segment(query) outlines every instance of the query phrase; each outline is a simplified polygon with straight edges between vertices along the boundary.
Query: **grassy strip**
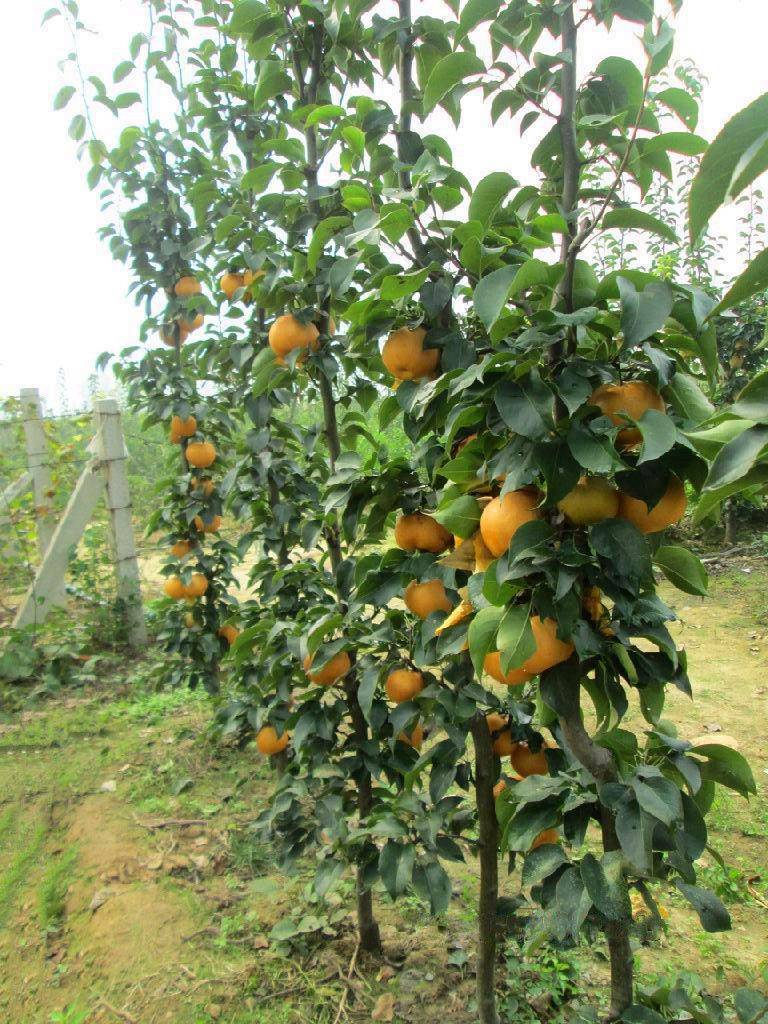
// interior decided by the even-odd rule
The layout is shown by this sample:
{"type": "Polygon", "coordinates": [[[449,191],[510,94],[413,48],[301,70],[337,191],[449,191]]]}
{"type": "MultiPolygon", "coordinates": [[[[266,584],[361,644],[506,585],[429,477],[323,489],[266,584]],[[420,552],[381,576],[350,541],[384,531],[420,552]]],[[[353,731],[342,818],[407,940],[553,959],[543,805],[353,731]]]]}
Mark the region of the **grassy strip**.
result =
{"type": "Polygon", "coordinates": [[[42,849],[48,830],[46,821],[39,821],[29,834],[19,836],[19,849],[9,866],[0,879],[0,927],[5,923],[24,882],[28,876],[42,849]]]}
{"type": "Polygon", "coordinates": [[[50,862],[45,870],[37,892],[39,917],[41,928],[45,931],[55,931],[60,927],[64,914],[66,897],[77,859],[77,848],[70,847],[50,862]]]}

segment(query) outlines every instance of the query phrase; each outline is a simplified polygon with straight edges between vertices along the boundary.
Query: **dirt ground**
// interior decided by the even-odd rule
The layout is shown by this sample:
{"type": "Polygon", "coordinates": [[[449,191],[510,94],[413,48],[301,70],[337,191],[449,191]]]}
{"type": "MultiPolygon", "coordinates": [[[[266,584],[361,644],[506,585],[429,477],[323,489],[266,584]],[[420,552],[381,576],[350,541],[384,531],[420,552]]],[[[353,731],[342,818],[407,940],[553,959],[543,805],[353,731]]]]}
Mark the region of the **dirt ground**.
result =
{"type": "MultiPolygon", "coordinates": [[[[208,735],[211,707],[205,696],[152,692],[153,661],[135,666],[101,663],[99,684],[89,691],[37,705],[0,725],[0,1020],[15,1024],[212,1024],[287,1024],[382,1020],[402,1024],[471,1024],[474,864],[456,871],[451,908],[442,920],[429,922],[419,900],[410,896],[393,907],[378,893],[387,958],[383,963],[354,957],[350,885],[344,882],[324,912],[322,939],[280,943],[270,934],[274,925],[294,914],[318,915],[320,907],[302,908],[310,864],[288,879],[275,871],[269,850],[252,840],[247,825],[263,804],[271,770],[253,753],[221,749],[208,735]]],[[[656,895],[669,912],[667,930],[639,951],[641,978],[650,979],[667,970],[694,970],[721,992],[740,984],[765,985],[768,957],[768,574],[764,567],[743,564],[712,580],[712,597],[705,601],[664,591],[681,616],[677,629],[688,651],[696,701],[671,692],[666,713],[686,737],[721,732],[735,737],[753,766],[759,794],[748,803],[733,796],[720,796],[711,817],[711,845],[727,859],[725,873],[708,853],[701,877],[723,897],[733,918],[732,932],[709,936],[677,895],[662,888],[656,895]]],[[[522,956],[512,938],[500,973],[504,1021],[553,1020],[566,977],[589,996],[605,978],[600,948],[522,956]]],[[[516,873],[503,879],[504,894],[514,895],[520,880],[516,873]]]]}

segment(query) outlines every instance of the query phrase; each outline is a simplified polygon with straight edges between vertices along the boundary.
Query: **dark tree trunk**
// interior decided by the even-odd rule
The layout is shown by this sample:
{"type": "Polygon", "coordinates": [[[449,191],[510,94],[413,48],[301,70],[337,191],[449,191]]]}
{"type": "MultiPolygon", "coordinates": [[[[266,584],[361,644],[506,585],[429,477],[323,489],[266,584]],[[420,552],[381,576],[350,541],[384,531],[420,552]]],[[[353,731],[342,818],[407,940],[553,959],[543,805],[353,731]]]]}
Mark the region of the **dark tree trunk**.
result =
{"type": "Polygon", "coordinates": [[[494,759],[490,732],[484,715],[477,714],[472,723],[472,733],[475,751],[475,788],[479,830],[480,889],[479,894],[478,923],[477,1005],[480,1024],[499,1024],[495,992],[496,943],[498,889],[498,851],[499,833],[493,792],[494,759]]]}

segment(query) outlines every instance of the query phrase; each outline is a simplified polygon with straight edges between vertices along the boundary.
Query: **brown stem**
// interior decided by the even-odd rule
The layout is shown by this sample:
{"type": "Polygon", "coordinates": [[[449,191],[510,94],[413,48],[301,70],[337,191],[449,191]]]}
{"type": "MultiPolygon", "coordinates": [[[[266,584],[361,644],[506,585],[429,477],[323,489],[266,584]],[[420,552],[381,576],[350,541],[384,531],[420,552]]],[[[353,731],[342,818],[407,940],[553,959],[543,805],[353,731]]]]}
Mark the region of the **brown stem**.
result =
{"type": "Polygon", "coordinates": [[[572,244],[577,233],[577,227],[580,162],[576,126],[577,74],[576,70],[578,30],[575,23],[573,7],[569,5],[562,17],[562,35],[561,48],[565,58],[561,72],[561,106],[558,123],[563,155],[563,174],[562,207],[567,226],[561,242],[560,261],[563,265],[563,276],[556,292],[556,299],[564,302],[567,312],[573,311],[573,289],[575,265],[578,250],[572,244]]]}
{"type": "MultiPolygon", "coordinates": [[[[357,921],[360,946],[363,950],[376,953],[381,951],[380,932],[374,916],[371,889],[365,884],[363,865],[358,865],[356,873],[357,921]]],[[[293,55],[302,102],[316,103],[322,76],[324,29],[319,22],[313,31],[308,85],[304,86],[300,59],[295,49],[293,55]]],[[[331,384],[322,369],[317,378],[323,407],[324,430],[328,447],[330,469],[333,473],[341,452],[336,405],[331,384]]],[[[362,758],[362,751],[369,738],[368,726],[358,699],[358,685],[356,673],[350,672],[345,682],[345,689],[350,716],[354,743],[362,758]]],[[[306,160],[305,174],[309,193],[315,192],[318,184],[318,142],[316,129],[312,125],[305,130],[306,160]]],[[[361,823],[369,816],[372,808],[372,782],[369,770],[362,764],[357,781],[357,801],[359,818],[361,823]]],[[[324,530],[334,576],[338,581],[338,574],[343,558],[338,524],[334,522],[324,530]]],[[[320,218],[322,211],[316,195],[309,194],[308,206],[316,218],[320,218]]],[[[326,301],[321,312],[323,318],[322,331],[326,333],[329,321],[329,302],[326,301]]],[[[342,610],[347,610],[341,593],[337,591],[337,601],[342,610]]]]}
{"type": "MultiPolygon", "coordinates": [[[[361,948],[369,952],[381,952],[380,932],[373,913],[373,903],[371,889],[365,885],[362,867],[358,867],[356,878],[357,912],[358,928],[361,948]]],[[[368,726],[358,699],[356,674],[350,673],[345,682],[345,690],[352,723],[352,734],[356,748],[361,752],[368,739],[368,726]]],[[[373,804],[371,775],[368,770],[362,767],[357,783],[357,801],[359,818],[362,823],[370,814],[373,804]]]]}
{"type": "Polygon", "coordinates": [[[476,983],[479,1024],[498,1024],[495,993],[496,943],[498,889],[498,851],[499,833],[493,793],[494,777],[494,760],[490,732],[484,715],[478,713],[473,720],[471,726],[475,752],[475,789],[479,831],[480,888],[478,914],[478,962],[476,983]]]}
{"type": "MultiPolygon", "coordinates": [[[[609,951],[611,974],[611,998],[609,1020],[618,1020],[633,1000],[634,959],[630,944],[628,919],[607,920],[604,928],[609,951]]],[[[560,726],[566,743],[576,758],[592,775],[599,785],[614,781],[618,778],[615,764],[609,751],[595,743],[586,731],[582,719],[577,693],[566,713],[559,715],[560,726]]],[[[606,853],[621,850],[616,831],[614,814],[601,804],[599,813],[603,848],[606,853]]]]}

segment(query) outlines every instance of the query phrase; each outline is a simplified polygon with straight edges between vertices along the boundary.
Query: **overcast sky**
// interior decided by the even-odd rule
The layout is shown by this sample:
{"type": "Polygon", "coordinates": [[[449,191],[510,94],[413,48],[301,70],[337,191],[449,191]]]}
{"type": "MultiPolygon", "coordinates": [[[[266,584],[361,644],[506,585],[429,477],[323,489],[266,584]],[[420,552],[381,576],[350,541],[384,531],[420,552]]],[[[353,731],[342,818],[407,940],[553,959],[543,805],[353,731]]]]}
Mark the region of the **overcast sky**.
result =
{"type": "MultiPolygon", "coordinates": [[[[41,29],[41,15],[53,0],[28,0],[14,6],[12,39],[8,39],[0,66],[0,101],[5,142],[0,171],[3,234],[0,267],[5,297],[0,344],[0,396],[17,393],[21,387],[38,387],[51,408],[81,406],[97,355],[104,350],[116,351],[136,340],[141,316],[127,296],[130,276],[95,235],[102,221],[96,196],[88,191],[67,132],[69,112],[54,114],[50,104],[62,81],[57,62],[67,51],[67,40],[57,20],[41,29]]],[[[678,56],[690,57],[709,79],[699,131],[710,140],[727,118],[768,89],[765,49],[768,36],[768,5],[765,0],[686,0],[678,25],[678,56]]],[[[515,130],[497,126],[493,130],[483,110],[473,101],[459,143],[453,140],[457,164],[475,181],[490,170],[507,169],[519,176],[525,173],[528,143],[521,143],[515,130]]],[[[128,39],[144,27],[137,0],[81,0],[85,22],[100,30],[87,51],[88,68],[111,81],[111,68],[127,55],[128,39]]],[[[608,53],[638,54],[631,30],[624,29],[592,39],[583,61],[591,67],[608,53]]],[[[719,222],[728,230],[728,213],[719,222]]]]}

